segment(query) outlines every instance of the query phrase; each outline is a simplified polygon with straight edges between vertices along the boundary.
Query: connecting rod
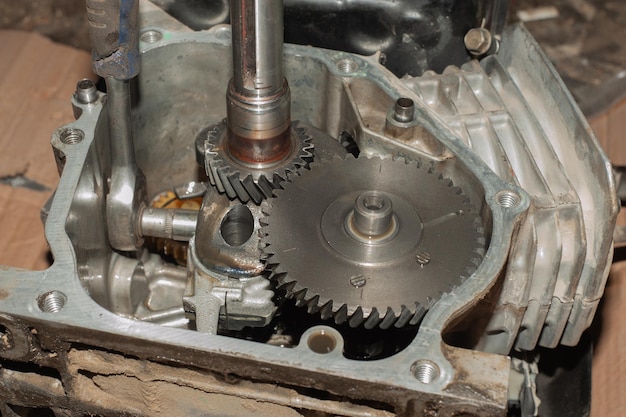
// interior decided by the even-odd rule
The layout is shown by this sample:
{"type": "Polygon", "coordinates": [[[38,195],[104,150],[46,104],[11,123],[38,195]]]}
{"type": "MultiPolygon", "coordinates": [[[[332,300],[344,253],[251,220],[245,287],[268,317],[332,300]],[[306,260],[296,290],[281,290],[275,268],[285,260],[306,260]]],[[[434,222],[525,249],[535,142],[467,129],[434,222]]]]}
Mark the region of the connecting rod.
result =
{"type": "Polygon", "coordinates": [[[109,239],[113,248],[123,251],[133,251],[142,244],[142,238],[139,232],[139,214],[146,200],[145,179],[144,175],[136,164],[131,127],[131,107],[130,80],[139,73],[139,26],[138,22],[139,0],[86,0],[90,37],[93,49],[93,59],[92,64],[94,72],[105,79],[107,87],[107,102],[110,142],[111,172],[109,192],[106,198],[106,211],[109,239]]]}

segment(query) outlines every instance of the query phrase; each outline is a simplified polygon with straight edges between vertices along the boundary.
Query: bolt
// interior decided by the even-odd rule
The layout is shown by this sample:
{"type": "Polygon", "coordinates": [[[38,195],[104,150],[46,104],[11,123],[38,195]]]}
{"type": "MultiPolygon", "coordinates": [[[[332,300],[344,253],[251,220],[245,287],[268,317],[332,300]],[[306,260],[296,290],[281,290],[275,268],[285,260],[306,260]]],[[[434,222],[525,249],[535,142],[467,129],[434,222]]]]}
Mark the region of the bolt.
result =
{"type": "Polygon", "coordinates": [[[430,262],[431,258],[430,254],[428,252],[424,251],[419,251],[416,255],[416,259],[417,261],[422,267],[430,262]]]}
{"type": "Polygon", "coordinates": [[[395,103],[394,108],[393,118],[397,121],[402,123],[406,123],[411,122],[414,118],[414,114],[415,110],[414,107],[414,103],[412,99],[406,97],[402,97],[397,99],[395,103]]]}
{"type": "Polygon", "coordinates": [[[76,86],[75,96],[78,102],[85,104],[92,104],[97,100],[98,96],[97,90],[95,84],[89,79],[81,79],[76,86]]]}
{"type": "Polygon", "coordinates": [[[489,30],[482,28],[471,28],[466,34],[464,38],[464,43],[466,48],[472,55],[479,56],[484,54],[488,52],[492,45],[492,36],[489,30]]]}
{"type": "Polygon", "coordinates": [[[355,288],[359,288],[365,286],[367,282],[367,278],[362,275],[356,275],[350,278],[350,282],[355,288]]]}

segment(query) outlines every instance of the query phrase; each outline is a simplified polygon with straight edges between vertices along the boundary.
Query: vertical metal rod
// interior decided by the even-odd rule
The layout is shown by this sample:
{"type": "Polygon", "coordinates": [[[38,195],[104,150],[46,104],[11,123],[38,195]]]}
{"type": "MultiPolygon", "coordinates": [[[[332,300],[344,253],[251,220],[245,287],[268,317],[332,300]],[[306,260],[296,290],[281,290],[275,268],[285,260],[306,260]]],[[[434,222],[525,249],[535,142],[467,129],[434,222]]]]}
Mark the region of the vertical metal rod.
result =
{"type": "Polygon", "coordinates": [[[111,159],[114,170],[118,167],[131,167],[136,166],[132,137],[131,122],[130,85],[128,80],[120,80],[113,77],[108,77],[105,79],[107,88],[107,102],[109,121],[110,136],[114,145],[111,148],[111,159]]]}
{"type": "Polygon", "coordinates": [[[234,90],[241,95],[254,97],[278,94],[282,88],[284,80],[283,71],[283,2],[279,0],[231,0],[231,19],[233,39],[233,63],[234,71],[233,82],[234,90]]]}
{"type": "Polygon", "coordinates": [[[111,158],[111,174],[109,190],[106,202],[106,209],[109,240],[113,248],[124,251],[133,251],[143,243],[140,231],[140,217],[146,198],[145,179],[144,175],[138,167],[136,162],[132,136],[131,117],[130,81],[117,79],[110,76],[106,78],[107,90],[107,103],[111,158]]]}
{"type": "Polygon", "coordinates": [[[291,148],[290,123],[290,95],[289,88],[284,76],[283,65],[283,0],[231,0],[231,17],[233,48],[233,61],[234,73],[227,92],[227,112],[228,126],[227,149],[231,156],[244,163],[262,167],[281,161],[288,155],[291,148]]]}
{"type": "Polygon", "coordinates": [[[107,104],[111,161],[111,174],[108,194],[106,198],[106,210],[108,234],[109,240],[113,248],[123,251],[134,251],[143,243],[139,231],[138,221],[145,199],[145,177],[136,165],[131,127],[131,105],[129,80],[139,73],[139,0],[86,0],[90,39],[93,49],[93,68],[95,73],[105,78],[107,86],[107,104]]]}

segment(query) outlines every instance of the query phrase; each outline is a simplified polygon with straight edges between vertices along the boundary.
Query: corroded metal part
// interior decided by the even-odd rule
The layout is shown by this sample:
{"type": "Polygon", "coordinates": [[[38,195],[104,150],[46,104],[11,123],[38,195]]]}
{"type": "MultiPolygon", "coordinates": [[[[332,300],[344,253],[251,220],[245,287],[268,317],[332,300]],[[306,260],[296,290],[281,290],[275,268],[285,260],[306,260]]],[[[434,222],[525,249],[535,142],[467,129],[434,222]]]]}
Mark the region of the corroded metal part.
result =
{"type": "Polygon", "coordinates": [[[210,181],[220,192],[224,193],[231,199],[237,198],[244,203],[250,201],[259,204],[265,199],[273,196],[276,189],[280,188],[281,182],[286,181],[290,175],[296,175],[299,170],[308,168],[309,163],[313,160],[314,144],[306,126],[296,121],[290,129],[287,140],[288,147],[286,155],[282,155],[280,159],[268,166],[264,164],[259,165],[253,161],[243,161],[240,157],[234,156],[230,150],[232,139],[223,122],[201,133],[200,140],[204,139],[205,168],[210,181]]]}

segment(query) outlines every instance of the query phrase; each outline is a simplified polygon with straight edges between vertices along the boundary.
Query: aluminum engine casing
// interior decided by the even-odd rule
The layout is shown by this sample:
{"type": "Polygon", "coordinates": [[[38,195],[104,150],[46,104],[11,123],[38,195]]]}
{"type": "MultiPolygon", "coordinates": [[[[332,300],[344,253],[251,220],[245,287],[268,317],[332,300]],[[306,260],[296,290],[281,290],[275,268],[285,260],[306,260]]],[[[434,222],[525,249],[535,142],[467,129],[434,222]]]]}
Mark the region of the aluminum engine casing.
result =
{"type": "MultiPolygon", "coordinates": [[[[498,54],[443,71],[398,79],[371,57],[293,45],[285,47],[285,71],[291,87],[293,116],[336,138],[348,131],[364,155],[390,155],[431,160],[434,172],[455,178],[480,206],[490,236],[484,258],[471,277],[433,303],[412,342],[403,351],[377,361],[353,361],[342,356],[343,337],[328,326],[307,329],[296,347],[289,349],[218,335],[205,334],[187,329],[181,305],[169,327],[134,317],[137,307],[164,288],[146,278],[133,283],[128,278],[139,265],[135,260],[112,270],[116,258],[107,240],[104,209],[110,165],[105,94],[89,105],[73,100],[77,121],[54,132],[52,143],[62,176],[47,216],[46,234],[55,262],[45,271],[0,270],[3,293],[0,302],[0,324],[6,337],[0,356],[6,361],[0,391],[16,405],[84,413],[155,415],[159,413],[241,415],[252,410],[268,415],[314,412],[345,415],[448,415],[493,416],[506,414],[511,349],[531,351],[538,346],[575,345],[590,324],[603,291],[612,252],[612,233],[618,206],[610,163],[551,65],[523,26],[512,26],[504,33],[498,54]],[[413,98],[417,114],[410,140],[389,137],[384,131],[385,118],[396,97],[413,98]],[[308,342],[321,335],[334,341],[335,347],[329,354],[318,354],[308,342]],[[20,371],[19,363],[36,363],[44,369],[39,379],[20,371]],[[160,395],[168,395],[174,405],[156,406],[160,395]]],[[[137,161],[146,176],[149,196],[191,180],[203,180],[194,158],[194,139],[199,130],[224,118],[224,88],[231,74],[229,28],[221,25],[205,32],[193,32],[150,7],[143,9],[142,70],[137,80],[133,121],[137,161]]],[[[182,297],[187,275],[166,282],[180,285],[171,292],[182,297]]]]}

